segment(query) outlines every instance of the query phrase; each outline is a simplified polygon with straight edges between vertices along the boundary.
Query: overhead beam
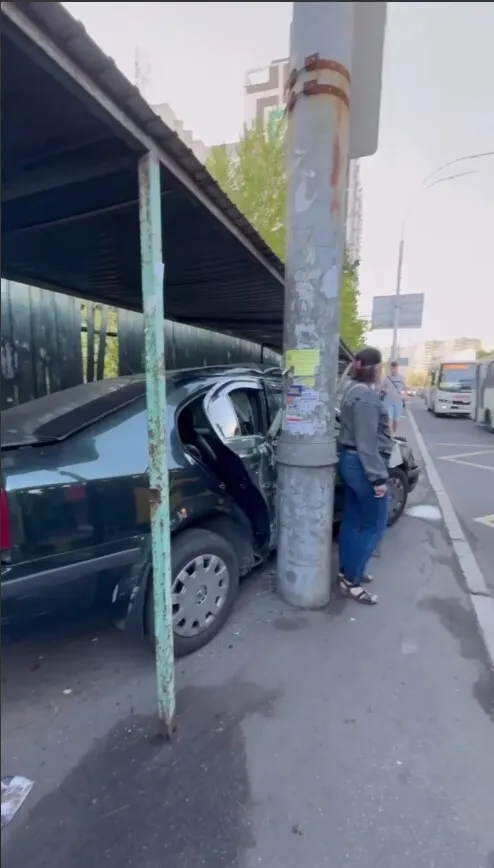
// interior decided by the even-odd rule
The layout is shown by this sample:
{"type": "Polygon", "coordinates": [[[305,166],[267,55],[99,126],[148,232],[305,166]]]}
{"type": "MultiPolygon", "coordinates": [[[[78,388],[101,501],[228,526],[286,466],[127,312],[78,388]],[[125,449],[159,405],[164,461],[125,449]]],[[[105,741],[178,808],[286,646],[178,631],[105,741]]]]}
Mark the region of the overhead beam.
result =
{"type": "Polygon", "coordinates": [[[282,323],[273,320],[253,319],[237,319],[233,317],[223,318],[225,317],[202,317],[200,314],[196,316],[186,316],[180,315],[180,322],[187,324],[194,324],[199,321],[207,327],[212,327],[216,326],[219,328],[226,327],[230,329],[235,328],[247,328],[257,331],[264,329],[272,329],[281,333],[283,329],[282,323]]]}
{"type": "MultiPolygon", "coordinates": [[[[66,225],[70,223],[78,222],[108,214],[124,211],[138,206],[138,199],[135,199],[115,203],[86,211],[55,218],[49,220],[10,229],[2,227],[2,232],[4,236],[13,236],[39,230],[51,228],[61,225],[66,225]]],[[[171,195],[171,191],[165,191],[162,195],[162,199],[171,195]]]]}
{"type": "Polygon", "coordinates": [[[134,168],[137,161],[136,157],[128,156],[122,156],[111,159],[107,157],[96,159],[83,158],[79,157],[75,160],[70,160],[66,164],[44,165],[25,171],[18,177],[3,182],[1,196],[3,204],[70,185],[87,181],[134,168]]]}
{"type": "Polygon", "coordinates": [[[68,215],[19,227],[12,229],[6,229],[2,227],[2,234],[5,236],[14,236],[37,231],[86,220],[103,215],[122,211],[133,207],[137,207],[138,203],[138,199],[133,199],[86,211],[68,215]]]}

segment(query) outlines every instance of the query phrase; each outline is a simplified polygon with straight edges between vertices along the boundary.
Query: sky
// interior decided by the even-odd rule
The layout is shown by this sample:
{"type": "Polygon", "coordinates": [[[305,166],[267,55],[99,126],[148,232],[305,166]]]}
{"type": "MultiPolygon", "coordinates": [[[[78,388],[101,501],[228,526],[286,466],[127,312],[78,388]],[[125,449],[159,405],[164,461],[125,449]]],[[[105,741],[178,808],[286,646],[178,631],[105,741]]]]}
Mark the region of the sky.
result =
{"type": "MultiPolygon", "coordinates": [[[[440,165],[466,155],[494,151],[494,2],[402,2],[389,4],[384,63],[378,153],[361,161],[363,188],[363,236],[360,278],[362,314],[370,315],[373,296],[391,294],[395,288],[400,228],[406,216],[402,291],[425,293],[424,323],[421,331],[402,331],[400,341],[403,346],[417,341],[465,336],[481,338],[486,348],[494,348],[494,156],[460,165],[452,171],[473,173],[424,191],[422,180],[440,165]]],[[[149,68],[146,98],[152,103],[167,102],[195,137],[209,145],[237,139],[243,124],[245,70],[265,66],[273,59],[287,56],[292,4],[284,2],[118,2],[67,2],[70,11],[132,81],[137,47],[149,68]]],[[[372,332],[372,342],[389,346],[390,332],[372,332]]]]}

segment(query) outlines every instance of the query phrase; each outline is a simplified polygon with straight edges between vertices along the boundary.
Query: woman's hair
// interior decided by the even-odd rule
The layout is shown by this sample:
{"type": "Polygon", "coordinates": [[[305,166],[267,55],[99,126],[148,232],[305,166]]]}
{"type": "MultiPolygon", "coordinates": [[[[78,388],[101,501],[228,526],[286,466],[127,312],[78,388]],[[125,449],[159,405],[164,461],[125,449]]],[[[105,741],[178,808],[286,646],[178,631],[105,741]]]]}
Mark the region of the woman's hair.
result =
{"type": "Polygon", "coordinates": [[[377,348],[367,347],[357,353],[354,360],[353,370],[352,375],[354,380],[372,385],[376,380],[377,374],[376,367],[382,363],[382,354],[377,348]]]}

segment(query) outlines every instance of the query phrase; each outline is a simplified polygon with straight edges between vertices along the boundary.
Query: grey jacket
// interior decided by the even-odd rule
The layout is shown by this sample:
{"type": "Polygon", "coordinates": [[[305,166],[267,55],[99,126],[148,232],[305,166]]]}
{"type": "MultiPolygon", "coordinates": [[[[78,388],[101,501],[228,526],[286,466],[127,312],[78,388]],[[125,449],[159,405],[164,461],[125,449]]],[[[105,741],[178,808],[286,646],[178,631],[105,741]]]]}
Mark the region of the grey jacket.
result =
{"type": "Polygon", "coordinates": [[[378,392],[367,385],[356,381],[351,381],[343,395],[340,412],[340,426],[339,441],[340,445],[357,451],[367,478],[374,484],[382,484],[388,477],[386,457],[391,454],[393,443],[389,430],[388,414],[378,392]]]}

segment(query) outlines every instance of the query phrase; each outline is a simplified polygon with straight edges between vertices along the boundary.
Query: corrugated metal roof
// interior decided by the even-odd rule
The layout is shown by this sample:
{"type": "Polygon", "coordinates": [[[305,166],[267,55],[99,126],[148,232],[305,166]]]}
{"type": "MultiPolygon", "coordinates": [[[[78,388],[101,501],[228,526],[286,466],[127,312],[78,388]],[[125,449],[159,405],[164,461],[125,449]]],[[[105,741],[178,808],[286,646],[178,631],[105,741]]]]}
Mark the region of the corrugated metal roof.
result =
{"type": "Polygon", "coordinates": [[[284,266],[179,137],[158,117],[134,87],[60,3],[19,2],[2,4],[2,44],[2,156],[3,188],[7,200],[2,207],[3,274],[11,279],[46,286],[130,309],[141,308],[136,162],[144,147],[116,125],[47,55],[47,51],[35,45],[34,36],[20,32],[19,17],[35,27],[112,101],[168,158],[162,172],[164,257],[167,271],[166,314],[169,318],[221,331],[281,349],[284,266]],[[61,166],[72,180],[45,185],[22,195],[22,184],[40,169],[55,175],[61,166]],[[75,171],[69,155],[77,150],[78,166],[85,167],[87,177],[75,171]],[[110,167],[91,176],[90,166],[106,164],[110,167]]]}

